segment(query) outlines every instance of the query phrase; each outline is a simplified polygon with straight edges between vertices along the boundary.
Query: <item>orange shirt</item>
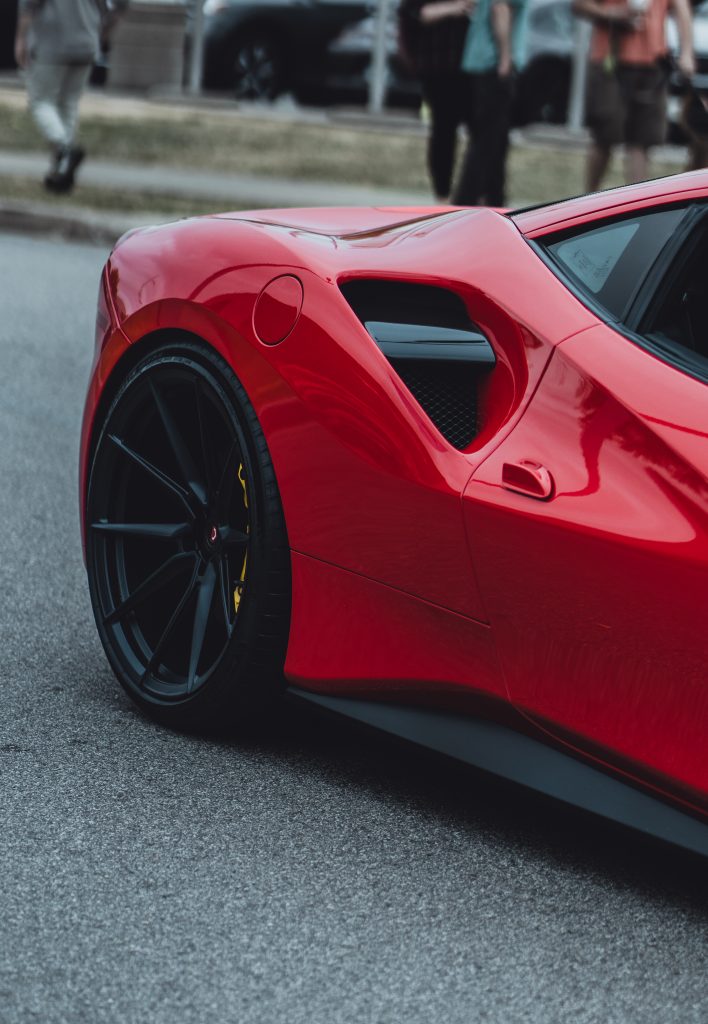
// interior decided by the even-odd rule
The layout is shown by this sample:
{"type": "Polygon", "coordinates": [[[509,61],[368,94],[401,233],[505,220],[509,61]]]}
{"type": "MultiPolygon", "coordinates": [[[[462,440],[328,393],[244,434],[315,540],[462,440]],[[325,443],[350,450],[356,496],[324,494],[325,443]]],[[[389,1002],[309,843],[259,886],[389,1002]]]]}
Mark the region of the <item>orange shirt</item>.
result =
{"type": "Polygon", "coordinates": [[[665,54],[667,49],[665,31],[669,0],[650,0],[645,12],[641,17],[641,27],[623,31],[617,27],[610,28],[607,24],[596,23],[593,31],[590,58],[592,62],[601,63],[612,53],[618,62],[639,65],[650,65],[655,63],[657,59],[665,54]]]}

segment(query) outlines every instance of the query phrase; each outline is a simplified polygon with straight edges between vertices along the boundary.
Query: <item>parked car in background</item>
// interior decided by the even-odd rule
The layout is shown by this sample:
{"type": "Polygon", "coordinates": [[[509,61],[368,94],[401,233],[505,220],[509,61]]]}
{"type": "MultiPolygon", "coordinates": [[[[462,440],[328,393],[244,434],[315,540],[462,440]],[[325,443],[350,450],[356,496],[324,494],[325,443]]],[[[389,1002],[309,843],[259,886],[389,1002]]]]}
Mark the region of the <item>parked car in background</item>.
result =
{"type": "Polygon", "coordinates": [[[368,63],[368,55],[345,49],[339,52],[330,50],[330,44],[345,30],[369,16],[372,10],[372,0],[268,0],[255,3],[251,0],[205,0],[204,87],[231,90],[238,99],[272,100],[283,91],[291,91],[304,98],[310,93],[327,86],[336,76],[350,77],[354,72],[362,78],[368,63]]]}
{"type": "MultiPolygon", "coordinates": [[[[231,90],[238,99],[272,100],[283,91],[292,91],[298,99],[323,101],[329,97],[361,99],[366,95],[375,25],[375,0],[277,0],[256,4],[249,0],[205,0],[204,87],[231,90]]],[[[569,0],[532,0],[528,34],[529,60],[520,77],[516,119],[520,124],[532,121],[563,121],[567,107],[573,34],[573,19],[569,0]]],[[[387,97],[392,104],[412,105],[420,101],[420,87],[398,58],[396,4],[391,4],[386,43],[388,58],[387,97]]]]}
{"type": "MultiPolygon", "coordinates": [[[[332,42],[328,49],[328,60],[339,71],[334,81],[340,95],[342,90],[361,95],[367,90],[371,75],[371,58],[377,21],[373,14],[348,28],[332,42]],[[346,69],[346,78],[341,74],[346,69]]],[[[421,101],[420,83],[401,59],[398,52],[398,25],[395,4],[390,9],[386,35],[387,64],[386,69],[386,97],[389,104],[399,106],[419,105],[421,101]]]]}

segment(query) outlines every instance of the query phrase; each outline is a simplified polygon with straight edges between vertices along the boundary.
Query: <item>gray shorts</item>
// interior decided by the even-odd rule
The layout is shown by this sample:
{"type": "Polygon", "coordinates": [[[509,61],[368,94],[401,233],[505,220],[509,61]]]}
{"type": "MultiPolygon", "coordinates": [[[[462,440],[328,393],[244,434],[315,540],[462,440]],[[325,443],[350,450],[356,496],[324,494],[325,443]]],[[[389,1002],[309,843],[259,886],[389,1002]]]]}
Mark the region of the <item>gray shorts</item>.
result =
{"type": "Polygon", "coordinates": [[[596,144],[607,147],[624,144],[646,148],[663,143],[666,135],[666,107],[667,91],[666,76],[663,70],[656,66],[619,65],[611,72],[600,64],[591,64],[588,70],[588,82],[586,112],[587,123],[596,144]]]}

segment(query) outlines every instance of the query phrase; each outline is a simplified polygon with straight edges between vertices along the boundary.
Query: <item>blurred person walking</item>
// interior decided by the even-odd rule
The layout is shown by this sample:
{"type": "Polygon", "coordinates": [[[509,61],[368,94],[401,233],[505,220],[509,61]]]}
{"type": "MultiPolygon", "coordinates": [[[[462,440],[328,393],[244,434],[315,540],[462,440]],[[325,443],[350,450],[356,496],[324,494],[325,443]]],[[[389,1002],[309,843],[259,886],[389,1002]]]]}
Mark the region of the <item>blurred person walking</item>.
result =
{"type": "Polygon", "coordinates": [[[599,188],[607,170],[614,147],[623,143],[625,147],[625,179],[629,184],[648,178],[650,148],[664,142],[666,131],[667,75],[664,59],[666,54],[666,20],[671,9],[676,20],[680,49],[677,65],[683,76],[690,77],[695,71],[692,38],[692,18],[689,0],[633,0],[629,2],[610,0],[573,0],[573,11],[577,15],[593,22],[586,110],[592,141],[587,160],[587,190],[591,192],[599,188]]]}
{"type": "Polygon", "coordinates": [[[461,63],[469,105],[470,137],[457,191],[454,200],[456,204],[505,206],[506,162],[513,96],[514,72],[522,68],[525,58],[525,44],[529,0],[479,0],[469,26],[461,63]]]}
{"type": "Polygon", "coordinates": [[[442,203],[448,203],[454,169],[458,130],[461,124],[469,124],[469,97],[466,90],[467,83],[459,68],[470,17],[476,0],[402,0],[399,9],[399,39],[401,56],[421,82],[423,98],[430,111],[430,128],[427,153],[428,168],[436,199],[442,203]]]}
{"type": "Polygon", "coordinates": [[[106,0],[19,0],[18,22],[15,43],[15,57],[18,65],[26,71],[30,111],[41,133],[52,148],[52,162],[43,183],[47,189],[56,192],[68,192],[73,188],[75,173],[86,153],[75,141],[79,104],[101,45],[127,0],[120,0],[109,9],[106,0]]]}

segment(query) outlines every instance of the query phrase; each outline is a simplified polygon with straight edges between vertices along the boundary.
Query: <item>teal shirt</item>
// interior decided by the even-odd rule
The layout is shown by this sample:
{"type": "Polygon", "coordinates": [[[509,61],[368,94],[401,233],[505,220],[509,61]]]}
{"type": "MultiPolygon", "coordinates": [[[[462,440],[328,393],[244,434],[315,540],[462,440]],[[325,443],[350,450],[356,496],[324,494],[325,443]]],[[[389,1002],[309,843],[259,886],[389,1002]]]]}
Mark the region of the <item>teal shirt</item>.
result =
{"type": "MultiPolygon", "coordinates": [[[[461,64],[463,72],[478,73],[494,70],[498,63],[497,47],[492,30],[491,13],[492,5],[498,0],[477,0],[467,33],[461,64]]],[[[519,71],[525,62],[526,37],[528,14],[528,0],[507,0],[511,8],[512,17],[511,52],[513,65],[519,71]]]]}

